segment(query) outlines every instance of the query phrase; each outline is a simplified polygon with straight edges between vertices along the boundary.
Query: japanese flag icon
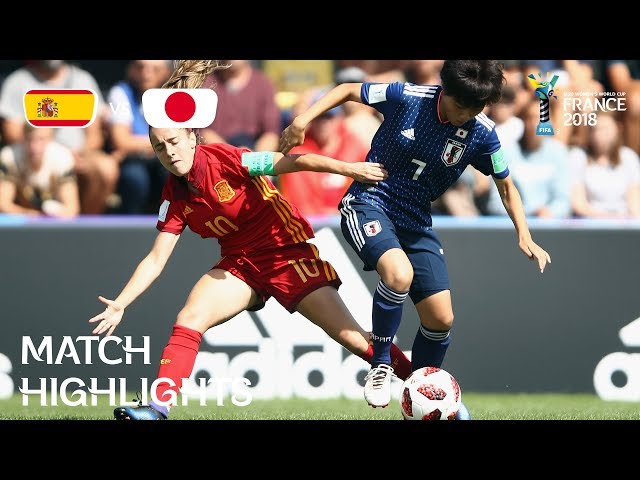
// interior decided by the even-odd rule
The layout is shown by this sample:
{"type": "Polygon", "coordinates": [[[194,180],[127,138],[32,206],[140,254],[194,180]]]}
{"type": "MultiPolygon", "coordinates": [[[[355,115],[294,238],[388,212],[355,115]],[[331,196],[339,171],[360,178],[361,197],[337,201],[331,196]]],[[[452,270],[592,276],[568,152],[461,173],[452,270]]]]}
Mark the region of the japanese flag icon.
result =
{"type": "Polygon", "coordinates": [[[146,121],[151,127],[158,128],[205,128],[212,124],[216,115],[218,100],[217,94],[213,90],[204,88],[192,89],[161,89],[149,89],[144,92],[142,98],[143,113],[146,121]]]}

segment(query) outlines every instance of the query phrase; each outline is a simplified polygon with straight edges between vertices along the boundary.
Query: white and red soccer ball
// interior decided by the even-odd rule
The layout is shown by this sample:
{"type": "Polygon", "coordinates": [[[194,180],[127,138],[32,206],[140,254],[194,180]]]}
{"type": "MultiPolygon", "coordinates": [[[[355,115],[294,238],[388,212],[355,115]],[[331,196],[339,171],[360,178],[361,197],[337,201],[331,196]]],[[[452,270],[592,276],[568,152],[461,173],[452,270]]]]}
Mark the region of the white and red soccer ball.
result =
{"type": "Polygon", "coordinates": [[[461,405],[461,391],[458,383],[452,375],[443,369],[432,367],[424,367],[415,371],[405,381],[401,390],[400,401],[401,410],[405,420],[453,420],[461,405]]]}

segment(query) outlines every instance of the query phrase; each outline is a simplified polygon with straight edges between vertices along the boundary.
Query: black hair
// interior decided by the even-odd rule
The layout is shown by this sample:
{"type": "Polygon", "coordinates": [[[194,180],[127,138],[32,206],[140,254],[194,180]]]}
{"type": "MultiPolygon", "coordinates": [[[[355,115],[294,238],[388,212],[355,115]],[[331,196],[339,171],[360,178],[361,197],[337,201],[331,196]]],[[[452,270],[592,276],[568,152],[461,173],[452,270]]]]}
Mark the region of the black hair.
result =
{"type": "Polygon", "coordinates": [[[500,101],[502,88],[505,81],[502,64],[495,60],[445,60],[440,75],[443,89],[445,94],[452,97],[460,104],[466,108],[480,108],[500,101]]]}

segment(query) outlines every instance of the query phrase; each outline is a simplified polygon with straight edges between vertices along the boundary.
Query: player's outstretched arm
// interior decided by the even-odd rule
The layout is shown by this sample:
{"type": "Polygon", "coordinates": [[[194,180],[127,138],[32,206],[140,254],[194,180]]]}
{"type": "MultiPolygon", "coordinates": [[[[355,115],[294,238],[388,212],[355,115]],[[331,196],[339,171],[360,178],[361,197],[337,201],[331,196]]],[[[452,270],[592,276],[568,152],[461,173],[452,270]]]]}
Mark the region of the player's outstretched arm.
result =
{"type": "Polygon", "coordinates": [[[550,255],[543,249],[533,241],[526,221],[526,217],[520,195],[510,175],[503,179],[494,178],[495,183],[500,195],[503,204],[515,227],[517,234],[519,243],[519,247],[532,261],[537,260],[540,271],[542,273],[547,263],[551,263],[550,255]]]}
{"type": "Polygon", "coordinates": [[[347,163],[333,158],[317,154],[292,154],[284,155],[279,152],[247,152],[242,154],[242,164],[248,169],[250,176],[263,175],[277,175],[300,171],[328,172],[350,177],[359,182],[371,184],[376,184],[388,177],[388,173],[380,163],[364,162],[347,163]]]}
{"type": "Polygon", "coordinates": [[[311,121],[331,109],[348,101],[354,101],[362,103],[360,92],[363,83],[343,83],[333,88],[309,107],[305,112],[297,116],[287,128],[283,132],[280,139],[278,150],[286,154],[294,147],[303,143],[305,136],[305,130],[311,121]]]}
{"type": "Polygon", "coordinates": [[[134,300],[146,290],[161,273],[175,246],[180,236],[166,232],[160,232],[157,237],[151,250],[148,254],[139,264],[126,285],[114,301],[99,295],[99,300],[107,306],[103,312],[91,318],[88,322],[93,323],[99,322],[91,333],[98,335],[106,332],[106,336],[110,336],[121,321],[125,310],[134,300]]]}

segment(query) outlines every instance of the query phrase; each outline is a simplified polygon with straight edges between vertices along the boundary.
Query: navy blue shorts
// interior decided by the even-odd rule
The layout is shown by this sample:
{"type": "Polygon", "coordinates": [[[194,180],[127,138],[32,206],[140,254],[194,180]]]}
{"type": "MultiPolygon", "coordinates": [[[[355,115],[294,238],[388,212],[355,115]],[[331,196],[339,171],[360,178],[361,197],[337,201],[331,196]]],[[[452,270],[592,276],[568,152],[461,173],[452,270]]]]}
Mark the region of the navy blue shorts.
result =
{"type": "Polygon", "coordinates": [[[414,275],[409,294],[414,304],[435,293],[450,289],[448,272],[442,246],[435,233],[431,230],[417,234],[397,229],[388,217],[382,210],[357,199],[350,195],[346,195],[340,206],[341,218],[341,227],[344,237],[364,263],[363,269],[367,271],[375,270],[379,259],[388,250],[392,248],[400,248],[406,253],[413,267],[414,275]]]}

